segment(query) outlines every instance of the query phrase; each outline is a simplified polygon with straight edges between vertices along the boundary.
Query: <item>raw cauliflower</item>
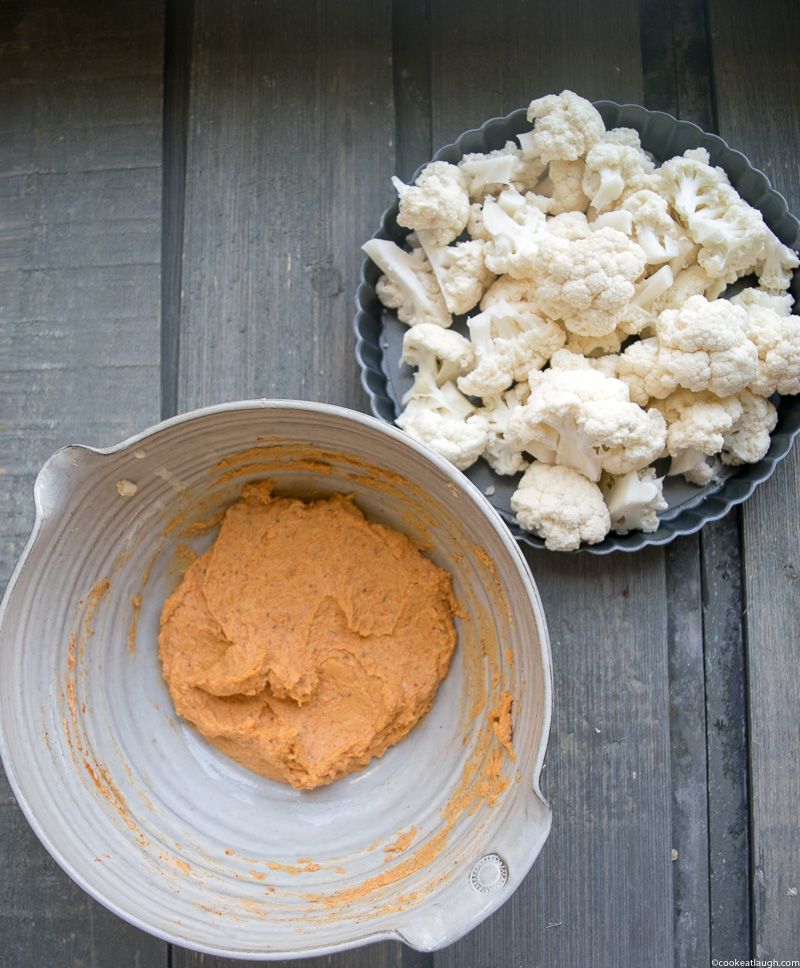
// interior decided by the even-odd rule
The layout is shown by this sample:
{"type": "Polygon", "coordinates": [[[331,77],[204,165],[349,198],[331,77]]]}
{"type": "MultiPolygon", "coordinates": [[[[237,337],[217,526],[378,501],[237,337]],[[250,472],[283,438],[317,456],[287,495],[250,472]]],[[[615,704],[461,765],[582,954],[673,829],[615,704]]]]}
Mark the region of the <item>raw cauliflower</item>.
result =
{"type": "Polygon", "coordinates": [[[760,212],[745,202],[731,185],[724,170],[710,165],[708,152],[703,148],[687,150],[683,155],[667,160],[658,171],[658,187],[668,200],[692,239],[701,246],[696,259],[715,283],[711,294],[717,296],[729,284],[755,269],[769,240],[770,233],[760,212]]]}
{"type": "Polygon", "coordinates": [[[595,544],[603,540],[611,528],[610,514],[598,485],[570,467],[534,462],[525,472],[509,502],[521,527],[543,538],[548,549],[556,551],[576,551],[582,543],[595,544]]]}
{"type": "Polygon", "coordinates": [[[665,399],[657,401],[654,405],[665,417],[667,424],[666,452],[678,464],[685,460],[686,451],[711,456],[720,452],[725,444],[724,434],[731,430],[744,411],[738,396],[720,397],[708,391],[694,392],[684,389],[679,389],[665,399]]]}
{"type": "Polygon", "coordinates": [[[600,488],[609,511],[612,530],[619,534],[624,535],[634,530],[640,530],[646,533],[655,532],[659,527],[658,511],[667,510],[668,504],[663,495],[663,478],[658,478],[654,468],[648,467],[632,471],[620,476],[604,475],[600,483],[600,488]]]}
{"type": "Polygon", "coordinates": [[[559,95],[548,95],[532,101],[528,108],[527,117],[529,122],[535,122],[530,141],[530,149],[545,162],[556,160],[575,160],[584,156],[592,147],[603,139],[606,131],[601,115],[589,101],[566,89],[559,95]]]}
{"type": "Polygon", "coordinates": [[[457,164],[431,162],[410,187],[394,178],[399,197],[398,223],[412,230],[402,246],[376,239],[363,247],[383,273],[375,286],[379,297],[407,325],[401,362],[415,368],[414,382],[403,398],[397,425],[465,470],[481,457],[498,476],[524,475],[511,501],[520,526],[543,537],[548,548],[568,550],[601,540],[607,532],[654,531],[666,505],[658,458],[669,459],[669,473],[703,487],[721,478],[726,467],[760,460],[768,450],[777,417],[773,396],[800,393],[800,324],[789,289],[800,256],[779,240],[702,147],[658,163],[643,150],[639,134],[631,128],[606,128],[598,109],[572,91],[532,100],[527,113],[531,127],[496,149],[465,154],[457,164]]]}
{"type": "Polygon", "coordinates": [[[680,226],[670,214],[668,202],[664,197],[649,189],[641,189],[629,195],[623,202],[623,209],[631,214],[633,235],[645,253],[648,264],[661,265],[677,258],[682,254],[680,240],[684,234],[680,226]]]}
{"type": "Polygon", "coordinates": [[[526,403],[511,414],[506,435],[512,443],[542,462],[572,467],[593,482],[599,480],[603,469],[613,474],[621,474],[650,465],[663,452],[666,436],[666,422],[657,410],[646,411],[630,401],[626,384],[593,368],[579,369],[560,367],[529,374],[530,393],[526,403]]]}
{"type": "MultiPolygon", "coordinates": [[[[481,200],[488,195],[495,195],[504,189],[512,186],[523,161],[520,149],[513,142],[509,142],[502,148],[484,153],[466,153],[458,163],[458,167],[467,180],[467,188],[470,200],[481,200]]],[[[539,176],[544,171],[545,163],[540,163],[539,176]]]]}
{"type": "Polygon", "coordinates": [[[421,386],[428,387],[432,383],[439,387],[446,383],[454,382],[458,377],[471,369],[474,363],[474,351],[471,342],[459,333],[451,329],[445,329],[432,323],[421,323],[407,329],[403,337],[403,346],[400,361],[416,368],[414,383],[405,396],[404,401],[424,391],[415,389],[417,381],[421,381],[421,386]]]}
{"type": "Polygon", "coordinates": [[[416,235],[436,277],[447,311],[452,314],[463,315],[476,306],[489,286],[496,279],[496,274],[486,267],[484,253],[485,242],[474,239],[443,246],[437,245],[434,240],[434,234],[426,230],[419,230],[416,235]]]}
{"type": "Polygon", "coordinates": [[[542,310],[550,317],[561,321],[571,332],[588,336],[603,336],[615,330],[627,306],[635,294],[634,284],[643,273],[646,261],[644,252],[639,245],[617,230],[608,227],[596,231],[587,237],[569,240],[551,236],[541,242],[536,263],[537,297],[542,310]]]}
{"type": "Polygon", "coordinates": [[[744,389],[739,395],[743,410],[741,415],[732,428],[724,434],[724,444],[720,455],[723,463],[734,466],[746,463],[755,463],[765,457],[770,445],[770,435],[777,422],[777,412],[770,400],[744,389]]]}
{"type": "Polygon", "coordinates": [[[634,145],[623,140],[617,140],[610,132],[606,138],[591,148],[586,155],[585,168],[582,185],[583,191],[591,199],[590,206],[598,213],[603,212],[626,193],[630,193],[644,185],[646,176],[654,170],[654,164],[645,157],[638,142],[638,136],[634,145]]]}
{"type": "Polygon", "coordinates": [[[708,390],[720,397],[729,396],[745,388],[756,375],[758,364],[758,349],[746,336],[747,314],[742,307],[725,300],[708,301],[703,295],[691,296],[679,310],[664,310],[658,317],[655,337],[632,344],[621,356],[619,367],[620,378],[630,385],[631,398],[642,404],[651,398],[664,399],[681,386],[694,392],[708,390]]]}
{"type": "Polygon", "coordinates": [[[754,393],[767,397],[776,392],[782,395],[794,395],[800,393],[800,318],[782,311],[791,297],[770,297],[753,288],[744,290],[730,301],[745,309],[747,317],[745,331],[748,339],[757,347],[758,359],[755,377],[749,383],[748,388],[754,393]]]}
{"type": "Polygon", "coordinates": [[[486,240],[484,254],[485,265],[492,273],[509,275],[516,278],[528,278],[532,276],[539,247],[539,239],[544,235],[546,228],[546,215],[537,205],[533,195],[523,196],[514,189],[506,189],[496,198],[490,197],[485,200],[481,212],[483,235],[486,240]]]}
{"type": "Polygon", "coordinates": [[[424,386],[415,381],[416,391],[396,421],[397,425],[415,440],[426,445],[449,461],[460,470],[466,470],[481,456],[487,445],[489,431],[486,419],[452,382],[445,383],[440,387],[432,380],[424,386]]]}
{"type": "Polygon", "coordinates": [[[470,209],[467,177],[456,166],[444,161],[434,161],[425,166],[412,186],[407,185],[395,176],[392,180],[399,197],[398,224],[414,230],[431,230],[436,244],[445,245],[456,239],[467,225],[470,209]]]}
{"type": "Polygon", "coordinates": [[[508,440],[506,433],[509,419],[514,411],[525,402],[529,391],[527,383],[521,382],[495,396],[484,399],[484,413],[487,419],[489,433],[483,456],[495,472],[501,475],[510,476],[525,470],[530,464],[529,459],[508,440]]]}
{"type": "Polygon", "coordinates": [[[499,302],[467,321],[476,363],[471,371],[458,378],[458,387],[466,394],[479,397],[492,396],[508,388],[516,381],[526,380],[529,372],[543,367],[552,353],[564,344],[566,334],[559,324],[531,313],[520,312],[504,302],[499,302]]]}
{"type": "Polygon", "coordinates": [[[583,190],[583,182],[586,165],[582,158],[571,161],[555,160],[550,162],[547,176],[537,187],[537,193],[546,198],[546,211],[550,214],[556,215],[571,211],[587,212],[590,204],[590,199],[583,190]]]}
{"type": "Polygon", "coordinates": [[[398,318],[408,325],[427,322],[446,328],[452,325],[452,318],[447,309],[441,290],[430,263],[420,247],[408,252],[390,240],[382,239],[371,239],[362,246],[363,250],[383,272],[376,285],[376,293],[384,306],[396,309],[398,318]]]}

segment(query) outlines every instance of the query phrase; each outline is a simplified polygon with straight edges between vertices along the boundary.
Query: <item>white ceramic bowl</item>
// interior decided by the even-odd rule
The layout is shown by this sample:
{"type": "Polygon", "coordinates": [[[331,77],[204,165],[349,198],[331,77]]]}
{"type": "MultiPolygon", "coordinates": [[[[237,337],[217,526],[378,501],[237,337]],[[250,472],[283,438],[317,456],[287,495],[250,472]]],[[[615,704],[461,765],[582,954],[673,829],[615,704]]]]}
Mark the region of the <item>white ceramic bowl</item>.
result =
{"type": "Polygon", "coordinates": [[[83,889],[126,920],[177,945],[222,956],[264,960],[315,955],[382,939],[400,939],[423,951],[454,942],[504,902],[527,873],[548,835],[552,815],[538,788],[551,714],[551,672],[546,626],[534,581],[508,529],[478,490],[449,464],[373,417],[325,405],[285,401],[250,401],[209,408],[167,421],[110,449],[67,446],[46,462],[35,483],[36,521],[0,609],[0,752],[13,790],[33,829],[56,860],[83,889]],[[408,737],[362,771],[316,791],[304,792],[256,776],[220,754],[175,714],[156,653],[161,605],[179,581],[188,546],[202,551],[214,538],[196,527],[237,498],[245,482],[272,478],[278,491],[306,497],[349,492],[369,517],[405,531],[451,574],[462,610],[456,654],[430,714],[408,737]],[[493,733],[491,712],[504,689],[513,694],[514,760],[493,733]]]}

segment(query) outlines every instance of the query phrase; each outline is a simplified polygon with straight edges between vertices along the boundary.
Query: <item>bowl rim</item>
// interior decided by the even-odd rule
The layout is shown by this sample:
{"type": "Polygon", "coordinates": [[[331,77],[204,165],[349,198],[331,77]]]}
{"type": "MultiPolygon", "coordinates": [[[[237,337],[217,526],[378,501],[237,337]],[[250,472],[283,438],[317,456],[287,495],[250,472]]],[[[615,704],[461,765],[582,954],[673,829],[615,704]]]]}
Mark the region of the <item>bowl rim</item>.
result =
{"type": "MultiPolygon", "coordinates": [[[[33,489],[35,517],[28,539],[13,569],[0,603],[0,658],[4,651],[8,610],[28,560],[49,515],[41,500],[40,485],[49,465],[65,453],[76,447],[101,456],[115,455],[136,446],[160,433],[219,413],[285,411],[299,410],[352,422],[408,446],[427,462],[436,466],[456,488],[467,496],[491,525],[523,584],[537,628],[539,644],[532,654],[542,673],[541,732],[525,784],[542,808],[543,823],[540,839],[534,853],[525,857],[521,874],[480,911],[442,944],[417,950],[431,950],[451,943],[464,935],[504,904],[526,876],[548,838],[552,824],[552,809],[541,790],[541,776],[550,736],[553,707],[553,680],[551,643],[543,605],[530,567],[502,518],[481,492],[448,461],[412,439],[402,431],[373,416],[341,406],[302,400],[261,398],[209,405],[172,416],[131,435],[116,444],[104,447],[70,444],[59,448],[45,461],[36,477],[33,489]]],[[[253,951],[196,943],[148,923],[107,898],[76,870],[61,850],[51,832],[38,818],[35,807],[29,800],[5,733],[3,710],[0,710],[0,757],[12,792],[25,818],[48,853],[82,890],[120,918],[153,936],[170,943],[206,954],[237,959],[271,960],[313,957],[350,949],[381,940],[391,940],[414,944],[405,937],[406,923],[402,921],[392,928],[364,932],[344,941],[293,950],[253,951]]]]}
{"type": "MultiPolygon", "coordinates": [[[[759,462],[740,466],[717,487],[704,490],[702,496],[674,514],[661,519],[656,532],[632,531],[623,536],[610,532],[603,541],[593,545],[583,543],[574,551],[558,553],[573,555],[585,553],[603,555],[618,551],[633,552],[652,546],[664,546],[678,537],[697,533],[707,523],[721,519],[733,508],[744,503],[759,485],[773,474],[777,463],[788,455],[800,430],[800,397],[782,396],[778,403],[779,424],[772,433],[769,451],[759,462]]],[[[713,165],[720,163],[717,156],[721,153],[738,164],[775,206],[769,223],[780,223],[783,236],[792,235],[791,241],[780,239],[792,248],[800,249],[800,221],[789,209],[786,199],[772,184],[768,176],[718,134],[707,131],[694,122],[680,119],[665,111],[649,109],[637,103],[600,99],[592,102],[601,114],[606,127],[635,126],[632,117],[643,123],[669,124],[677,133],[691,135],[692,147],[707,147],[713,165]]],[[[378,301],[370,276],[380,272],[368,256],[362,263],[355,299],[355,315],[352,323],[356,340],[355,355],[361,371],[361,383],[369,399],[372,414],[390,423],[396,419],[398,404],[390,391],[385,359],[378,345],[383,329],[383,321],[378,321],[378,333],[374,332],[373,309],[378,301]]],[[[488,150],[485,141],[487,135],[502,143],[531,128],[526,108],[517,108],[506,115],[489,118],[481,125],[462,132],[454,141],[439,148],[430,159],[419,165],[409,181],[414,181],[425,166],[433,161],[442,160],[454,163],[469,151],[488,150]]],[[[398,234],[404,236],[409,232],[396,224],[398,204],[396,199],[382,214],[379,227],[371,238],[396,240],[398,234]]],[[[546,551],[545,540],[519,526],[510,509],[501,511],[501,516],[519,543],[546,551]]],[[[795,270],[793,285],[800,279],[800,270],[795,270]]],[[[800,293],[795,304],[800,305],[800,293]]]]}

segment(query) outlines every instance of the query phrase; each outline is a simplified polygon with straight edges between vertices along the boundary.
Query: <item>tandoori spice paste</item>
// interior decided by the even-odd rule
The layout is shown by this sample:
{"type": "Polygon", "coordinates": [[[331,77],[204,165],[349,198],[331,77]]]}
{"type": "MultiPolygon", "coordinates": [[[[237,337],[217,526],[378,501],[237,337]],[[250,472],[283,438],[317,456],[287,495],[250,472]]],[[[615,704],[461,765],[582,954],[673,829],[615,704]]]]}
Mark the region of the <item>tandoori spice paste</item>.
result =
{"type": "Polygon", "coordinates": [[[269,481],[246,485],[240,500],[228,509],[214,545],[188,567],[179,588],[166,602],[161,617],[160,655],[176,711],[221,751],[257,773],[304,790],[329,783],[362,768],[406,736],[431,707],[437,688],[447,671],[456,640],[454,621],[456,606],[450,575],[427,559],[404,534],[367,519],[349,496],[340,495],[309,502],[274,495],[269,481]]]}

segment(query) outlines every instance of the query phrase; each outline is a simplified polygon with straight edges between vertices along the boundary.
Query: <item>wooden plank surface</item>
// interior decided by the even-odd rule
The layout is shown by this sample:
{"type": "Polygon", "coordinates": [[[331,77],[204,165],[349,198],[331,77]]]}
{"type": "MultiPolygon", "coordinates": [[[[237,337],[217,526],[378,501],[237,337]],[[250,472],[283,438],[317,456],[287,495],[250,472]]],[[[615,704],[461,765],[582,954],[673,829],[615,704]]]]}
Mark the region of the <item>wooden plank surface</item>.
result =
{"type": "MultiPolygon", "coordinates": [[[[0,6],[0,143],[2,428],[0,446],[4,515],[0,578],[5,583],[32,521],[31,482],[43,459],[64,442],[110,444],[164,415],[223,400],[267,396],[322,400],[366,410],[353,351],[351,323],[363,242],[392,198],[391,174],[406,178],[441,145],[486,119],[568,86],[585,96],[643,103],[718,130],[768,173],[796,213],[800,208],[796,155],[800,134],[800,19],[790,3],[735,0],[579,0],[546,6],[518,0],[385,0],[301,5],[275,0],[143,0],[123,7],[82,0],[5,0],[0,6]]],[[[663,550],[606,557],[529,554],[552,634],[556,706],[543,786],[556,812],[553,833],[532,872],[509,903],[455,946],[430,955],[387,942],[304,962],[313,968],[531,968],[535,965],[703,966],[713,958],[796,958],[800,952],[800,780],[795,761],[800,748],[798,459],[794,452],[742,510],[663,550]]],[[[167,946],[128,926],[83,894],[50,860],[22,818],[5,781],[0,781],[0,849],[7,865],[0,889],[0,963],[11,968],[65,964],[232,968],[253,963],[214,958],[167,946]]]]}
{"type": "MultiPolygon", "coordinates": [[[[748,701],[751,802],[752,910],[753,956],[763,959],[797,959],[800,952],[800,772],[797,768],[797,752],[800,747],[800,680],[796,674],[800,647],[800,530],[797,525],[800,502],[800,466],[796,448],[744,507],[745,619],[749,681],[748,701]]],[[[800,37],[800,22],[795,5],[782,3],[754,6],[740,1],[710,0],[709,17],[717,82],[717,106],[720,134],[768,174],[774,186],[786,196],[791,212],[800,212],[800,188],[797,175],[797,145],[800,134],[800,65],[797,54],[800,37]],[[770,66],[758,71],[741,71],[754,49],[769,52],[770,66]]]]}
{"type": "MultiPolygon", "coordinates": [[[[528,878],[511,901],[458,943],[436,954],[434,963],[442,968],[488,965],[672,965],[673,953],[667,607],[663,551],[638,555],[564,557],[547,554],[527,555],[544,602],[552,639],[555,711],[542,787],[555,812],[551,837],[528,878]]],[[[567,5],[495,4],[444,2],[433,6],[432,98],[434,148],[490,118],[527,105],[532,98],[569,88],[589,98],[641,102],[643,79],[637,2],[587,2],[567,5]]]]}
{"type": "Polygon", "coordinates": [[[392,191],[386,174],[392,170],[394,129],[390,43],[391,13],[389,2],[316,4],[313,17],[285,2],[196,3],[192,60],[179,377],[179,407],[183,410],[211,402],[267,396],[318,400],[363,408],[364,400],[354,356],[353,301],[362,259],[360,244],[374,232],[392,191]]]}
{"type": "MultiPolygon", "coordinates": [[[[97,2],[43,2],[3,3],[0,48],[0,100],[5,138],[0,143],[0,200],[3,216],[2,298],[0,302],[0,420],[0,500],[3,508],[0,577],[4,586],[33,521],[32,482],[40,466],[56,448],[74,441],[99,446],[113,444],[156,419],[159,413],[159,344],[161,88],[163,6],[155,0],[122,6],[97,2]]],[[[92,965],[104,968],[138,964],[167,966],[167,945],[123,923],[86,895],[56,866],[27,825],[4,778],[0,782],[0,933],[0,963],[6,968],[92,965]]]]}
{"type": "MultiPolygon", "coordinates": [[[[391,7],[388,2],[315,4],[314,15],[284,2],[249,3],[200,0],[195,4],[191,64],[177,404],[181,410],[220,401],[266,396],[314,400],[367,409],[354,354],[354,295],[363,258],[359,245],[377,229],[381,212],[391,202],[395,139],[391,61],[391,7]]],[[[430,959],[396,943],[384,943],[304,962],[318,968],[427,968],[430,959]]],[[[171,968],[221,968],[242,963],[204,956],[175,947],[171,968]]]]}

